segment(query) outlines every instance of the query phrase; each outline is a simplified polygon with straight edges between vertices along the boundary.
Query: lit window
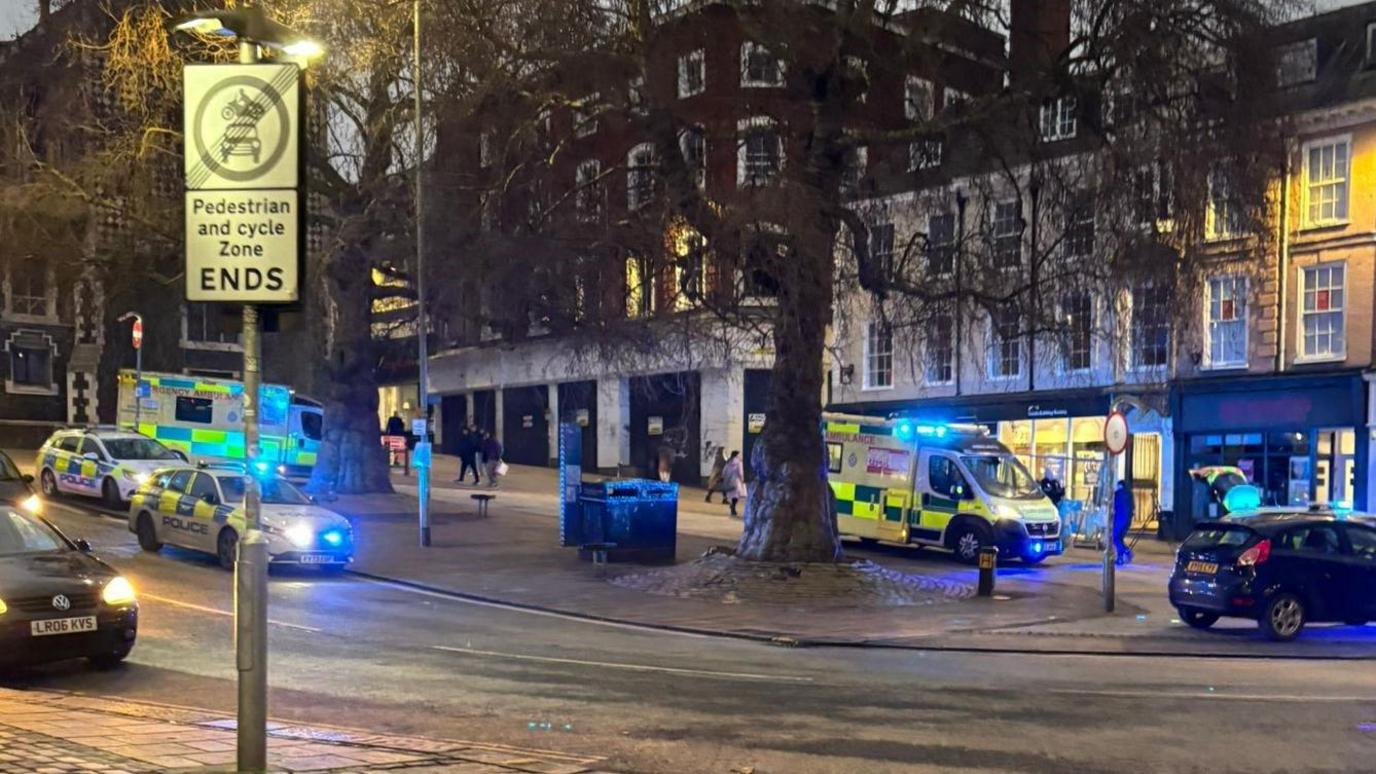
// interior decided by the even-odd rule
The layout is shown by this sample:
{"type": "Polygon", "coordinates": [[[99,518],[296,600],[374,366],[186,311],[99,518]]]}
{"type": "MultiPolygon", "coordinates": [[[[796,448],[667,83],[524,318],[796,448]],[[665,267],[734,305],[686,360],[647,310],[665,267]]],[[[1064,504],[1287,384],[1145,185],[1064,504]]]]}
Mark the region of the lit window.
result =
{"type": "Polygon", "coordinates": [[[943,144],[940,139],[923,139],[909,143],[909,171],[914,171],[930,169],[940,166],[942,162],[943,144]]]}
{"type": "Polygon", "coordinates": [[[950,384],[954,378],[954,316],[946,310],[935,314],[926,330],[926,379],[929,384],[950,384]]]}
{"type": "Polygon", "coordinates": [[[1135,201],[1138,221],[1142,226],[1159,225],[1171,220],[1173,213],[1173,186],[1174,178],[1170,167],[1163,163],[1157,162],[1142,166],[1135,174],[1135,201]]]}
{"type": "Polygon", "coordinates": [[[589,159],[579,164],[576,170],[576,185],[575,204],[579,217],[584,220],[595,220],[601,216],[604,198],[601,177],[601,169],[600,162],[595,159],[589,159]]]}
{"type": "Polygon", "coordinates": [[[651,274],[642,260],[636,257],[628,257],[625,262],[626,280],[626,306],[627,316],[633,318],[647,316],[654,312],[656,297],[651,274]]]}
{"type": "Polygon", "coordinates": [[[868,63],[865,59],[851,55],[846,55],[843,61],[848,77],[857,82],[859,91],[856,102],[865,102],[869,86],[868,63]]]}
{"type": "Polygon", "coordinates": [[[931,81],[915,76],[910,75],[905,80],[904,103],[905,117],[911,121],[929,121],[934,113],[934,87],[931,81]]]}
{"type": "Polygon", "coordinates": [[[1063,364],[1065,372],[1072,372],[1088,370],[1092,367],[1093,315],[1093,302],[1089,293],[1078,292],[1067,295],[1062,302],[1062,312],[1064,317],[1063,364]]]}
{"type": "Polygon", "coordinates": [[[1310,359],[1342,358],[1345,354],[1345,263],[1335,263],[1304,268],[1301,274],[1301,338],[1300,357],[1310,359]]]}
{"type": "Polygon", "coordinates": [[[866,173],[868,164],[868,153],[866,147],[854,147],[847,150],[841,183],[841,193],[845,195],[853,195],[859,190],[860,184],[866,173]]]}
{"type": "Polygon", "coordinates": [[[1167,289],[1155,283],[1140,283],[1133,288],[1131,296],[1131,367],[1136,368],[1159,368],[1167,365],[1170,351],[1170,309],[1167,289]]]}
{"type": "Polygon", "coordinates": [[[890,327],[877,322],[871,322],[867,327],[865,352],[864,389],[886,389],[893,387],[893,335],[890,327]]]}
{"type": "Polygon", "coordinates": [[[629,210],[637,210],[651,201],[654,195],[657,166],[653,144],[645,143],[634,147],[627,157],[627,205],[629,210]]]}
{"type": "Polygon", "coordinates": [[[946,87],[943,92],[944,103],[943,110],[953,110],[958,108],[971,100],[971,95],[967,92],[950,87],[946,87]]]}
{"type": "Polygon", "coordinates": [[[1074,138],[1077,132],[1076,99],[1070,96],[1063,96],[1043,103],[1040,112],[1040,131],[1042,140],[1048,142],[1074,138]]]}
{"type": "Polygon", "coordinates": [[[741,87],[775,87],[782,86],[784,82],[784,64],[765,47],[752,41],[746,41],[741,48],[741,87]]]}
{"type": "Polygon", "coordinates": [[[1284,87],[1309,82],[1315,80],[1317,69],[1317,39],[1312,38],[1285,45],[1278,48],[1276,52],[1277,86],[1284,87]]]}
{"type": "Polygon", "coordinates": [[[1022,224],[1019,201],[1013,201],[994,203],[992,210],[990,237],[990,243],[994,266],[1001,268],[1013,268],[1020,265],[1022,224]]]}
{"type": "Polygon", "coordinates": [[[955,227],[955,215],[949,212],[930,216],[928,221],[927,252],[928,265],[931,273],[937,275],[948,275],[954,270],[956,242],[955,227]]]}
{"type": "Polygon", "coordinates": [[[682,131],[679,135],[680,148],[684,161],[690,172],[694,177],[695,184],[700,189],[705,187],[707,159],[707,143],[704,130],[699,127],[692,127],[682,131]]]}
{"type": "Polygon", "coordinates": [[[686,98],[702,93],[705,89],[706,84],[705,71],[705,50],[697,49],[678,58],[678,98],[686,98]]]}
{"type": "Polygon", "coordinates": [[[1207,345],[1205,356],[1205,366],[1213,368],[1245,366],[1247,361],[1246,277],[1229,276],[1210,279],[1208,286],[1207,345]]]}
{"type": "Polygon", "coordinates": [[[739,186],[762,186],[771,184],[775,181],[782,166],[782,138],[769,119],[756,119],[740,122],[741,135],[738,153],[738,170],[737,181],[739,186]]]}
{"type": "Polygon", "coordinates": [[[1022,358],[1021,319],[1016,307],[1007,303],[990,316],[990,354],[989,371],[991,377],[1000,379],[1018,377],[1022,371],[1022,358]]]}
{"type": "Polygon", "coordinates": [[[1348,217],[1348,187],[1350,160],[1350,139],[1345,137],[1311,142],[1304,146],[1304,166],[1306,205],[1306,225],[1319,225],[1345,222],[1348,217]]]}

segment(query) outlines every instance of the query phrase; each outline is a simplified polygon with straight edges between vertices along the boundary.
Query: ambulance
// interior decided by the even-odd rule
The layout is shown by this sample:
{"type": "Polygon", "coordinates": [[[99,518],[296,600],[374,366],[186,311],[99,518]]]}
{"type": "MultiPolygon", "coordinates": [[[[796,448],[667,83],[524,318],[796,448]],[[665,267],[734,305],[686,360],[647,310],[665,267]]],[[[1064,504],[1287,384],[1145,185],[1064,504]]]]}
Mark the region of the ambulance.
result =
{"type": "Polygon", "coordinates": [[[980,425],[930,424],[903,418],[889,419],[828,413],[823,420],[830,484],[835,498],[839,531],[867,542],[886,541],[944,548],[953,551],[962,562],[975,564],[983,548],[996,547],[1002,559],[1015,558],[1032,565],[1062,551],[1059,513],[1018,459],[980,425]]]}
{"type": "MultiPolygon", "coordinates": [[[[118,426],[134,430],[184,454],[192,461],[243,461],[245,457],[243,422],[243,385],[241,381],[176,374],[145,372],[136,386],[136,372],[122,369],[118,377],[118,426]]],[[[260,459],[276,469],[277,474],[292,477],[308,477],[315,464],[323,431],[323,411],[319,403],[295,395],[287,386],[264,384],[260,390],[259,414],[260,428],[260,459]]]]}

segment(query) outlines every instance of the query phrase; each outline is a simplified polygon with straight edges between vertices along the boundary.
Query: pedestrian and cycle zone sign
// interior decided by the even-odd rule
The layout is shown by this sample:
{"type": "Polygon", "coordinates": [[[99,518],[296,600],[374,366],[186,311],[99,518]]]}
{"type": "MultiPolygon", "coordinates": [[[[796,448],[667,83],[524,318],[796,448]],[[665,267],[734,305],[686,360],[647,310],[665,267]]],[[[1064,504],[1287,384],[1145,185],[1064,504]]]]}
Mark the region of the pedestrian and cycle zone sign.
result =
{"type": "Polygon", "coordinates": [[[187,300],[247,303],[291,302],[297,300],[299,281],[299,202],[300,69],[294,64],[258,64],[250,65],[190,65],[184,69],[184,109],[186,208],[187,300]]]}

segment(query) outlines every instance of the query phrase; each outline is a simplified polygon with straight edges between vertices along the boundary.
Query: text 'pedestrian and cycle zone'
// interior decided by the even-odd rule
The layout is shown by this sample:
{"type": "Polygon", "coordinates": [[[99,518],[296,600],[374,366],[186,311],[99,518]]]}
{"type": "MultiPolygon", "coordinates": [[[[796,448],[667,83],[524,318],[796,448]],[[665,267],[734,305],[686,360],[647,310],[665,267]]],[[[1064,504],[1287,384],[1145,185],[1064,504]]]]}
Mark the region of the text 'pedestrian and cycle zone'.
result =
{"type": "Polygon", "coordinates": [[[194,65],[185,69],[186,282],[187,300],[245,303],[284,303],[299,299],[299,229],[300,223],[298,134],[299,70],[295,65],[194,65]]]}

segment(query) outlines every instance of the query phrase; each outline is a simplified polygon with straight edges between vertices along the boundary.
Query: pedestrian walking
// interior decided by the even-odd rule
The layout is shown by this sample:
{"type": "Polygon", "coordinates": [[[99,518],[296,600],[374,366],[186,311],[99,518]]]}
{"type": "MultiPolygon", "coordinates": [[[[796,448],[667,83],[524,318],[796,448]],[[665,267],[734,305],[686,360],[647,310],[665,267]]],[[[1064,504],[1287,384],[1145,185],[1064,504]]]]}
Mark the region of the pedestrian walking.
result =
{"type": "Polygon", "coordinates": [[[472,471],[475,486],[481,484],[477,459],[479,452],[480,439],[477,430],[472,425],[464,428],[460,436],[457,449],[461,467],[456,483],[464,483],[469,470],[472,471]]]}
{"type": "MultiPolygon", "coordinates": [[[[721,491],[721,483],[724,469],[727,462],[723,447],[716,447],[715,454],[710,475],[706,485],[707,492],[706,493],[705,501],[710,503],[712,494],[721,491]]],[[[726,498],[725,493],[723,493],[723,502],[726,498]]]]}
{"type": "Polygon", "coordinates": [[[1113,539],[1117,555],[1117,564],[1124,565],[1132,562],[1132,552],[1126,544],[1125,539],[1133,519],[1133,498],[1131,490],[1125,480],[1119,480],[1113,499],[1113,539]]]}
{"type": "Polygon", "coordinates": [[[728,502],[731,516],[738,516],[737,505],[739,501],[747,496],[747,492],[742,458],[739,451],[733,451],[723,468],[721,484],[724,499],[728,502]]]}
{"type": "Polygon", "coordinates": [[[481,451],[490,487],[496,487],[500,469],[504,464],[501,459],[503,451],[502,445],[495,435],[484,433],[484,439],[481,446],[481,451]]]}
{"type": "Polygon", "coordinates": [[[406,428],[404,420],[400,417],[398,413],[394,412],[392,416],[387,420],[385,434],[389,436],[401,436],[406,434],[406,428]]]}

